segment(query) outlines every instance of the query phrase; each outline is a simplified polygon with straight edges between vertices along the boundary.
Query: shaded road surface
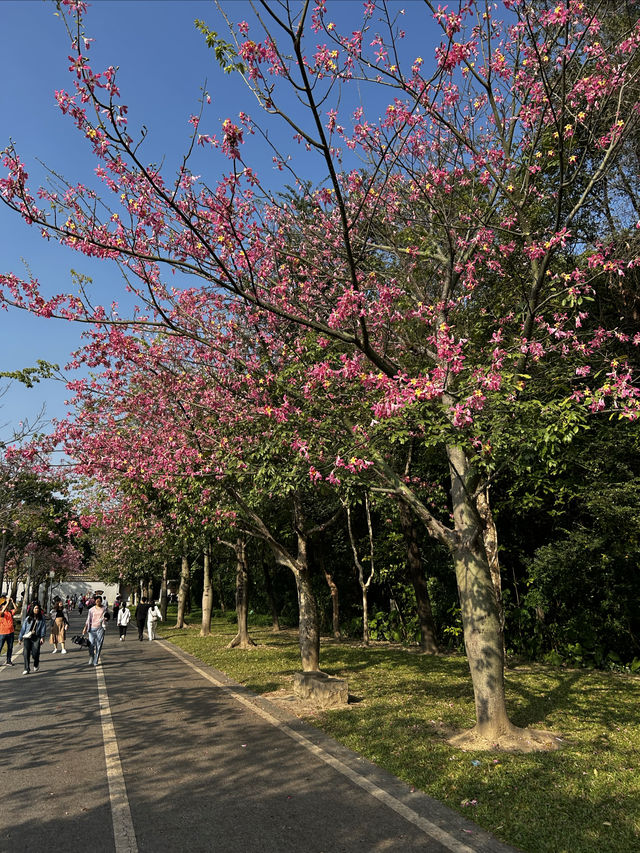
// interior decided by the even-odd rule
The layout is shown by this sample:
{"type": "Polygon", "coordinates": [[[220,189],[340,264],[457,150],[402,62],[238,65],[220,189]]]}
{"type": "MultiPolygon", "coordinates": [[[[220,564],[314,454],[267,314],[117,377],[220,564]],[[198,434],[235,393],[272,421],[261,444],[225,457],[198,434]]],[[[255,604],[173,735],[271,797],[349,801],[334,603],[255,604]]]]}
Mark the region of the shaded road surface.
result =
{"type": "MultiPolygon", "coordinates": [[[[166,642],[138,642],[134,625],[125,642],[119,642],[114,624],[109,625],[99,668],[87,666],[87,652],[68,642],[68,655],[52,654],[47,642],[43,647],[40,671],[23,677],[20,650],[15,648],[15,666],[0,670],[0,739],[4,785],[0,803],[0,851],[32,853],[48,848],[71,853],[137,853],[277,851],[281,853],[411,853],[507,853],[510,849],[445,807],[409,787],[319,732],[166,642]]],[[[75,613],[70,634],[79,633],[82,622],[75,613]]]]}

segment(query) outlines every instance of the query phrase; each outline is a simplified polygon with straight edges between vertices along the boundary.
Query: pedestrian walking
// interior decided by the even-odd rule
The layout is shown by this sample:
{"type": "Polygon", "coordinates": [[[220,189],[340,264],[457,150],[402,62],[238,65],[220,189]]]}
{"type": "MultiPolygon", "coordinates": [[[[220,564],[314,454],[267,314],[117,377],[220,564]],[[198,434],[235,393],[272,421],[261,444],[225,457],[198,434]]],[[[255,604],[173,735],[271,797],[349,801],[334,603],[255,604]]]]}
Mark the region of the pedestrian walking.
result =
{"type": "Polygon", "coordinates": [[[6,641],[7,647],[6,665],[13,666],[12,657],[14,642],[14,618],[16,611],[16,606],[11,596],[7,599],[3,595],[0,599],[0,655],[6,641]]]}
{"type": "Polygon", "coordinates": [[[89,644],[89,651],[90,655],[89,664],[98,665],[101,650],[104,639],[107,618],[106,615],[106,608],[102,605],[102,596],[98,595],[95,598],[95,604],[89,609],[86,622],[83,631],[83,636],[88,634],[89,644]]]}
{"type": "Polygon", "coordinates": [[[147,632],[149,641],[156,640],[156,628],[158,621],[162,621],[162,617],[161,612],[153,599],[150,603],[147,618],[147,632]]]}
{"type": "Polygon", "coordinates": [[[46,634],[46,621],[40,604],[36,602],[31,608],[31,612],[25,619],[21,627],[19,638],[19,643],[23,643],[23,648],[24,668],[23,675],[30,673],[30,659],[32,659],[35,673],[39,670],[40,650],[46,634]]]}
{"type": "Polygon", "coordinates": [[[147,622],[147,618],[150,605],[146,597],[142,597],[142,598],[136,609],[135,617],[138,630],[138,638],[141,642],[143,639],[143,630],[147,622]]]}
{"type": "Polygon", "coordinates": [[[79,615],[82,615],[82,613],[84,606],[84,598],[82,597],[81,596],[78,602],[78,609],[79,615]]]}
{"type": "Polygon", "coordinates": [[[125,601],[120,604],[118,611],[117,620],[120,641],[125,641],[128,626],[131,618],[131,614],[126,601],[125,601]]]}
{"type": "Polygon", "coordinates": [[[52,654],[57,653],[57,645],[61,646],[60,650],[62,654],[66,654],[65,642],[67,629],[69,624],[66,612],[62,605],[62,602],[58,601],[51,613],[52,621],[50,642],[53,646],[52,654]]]}

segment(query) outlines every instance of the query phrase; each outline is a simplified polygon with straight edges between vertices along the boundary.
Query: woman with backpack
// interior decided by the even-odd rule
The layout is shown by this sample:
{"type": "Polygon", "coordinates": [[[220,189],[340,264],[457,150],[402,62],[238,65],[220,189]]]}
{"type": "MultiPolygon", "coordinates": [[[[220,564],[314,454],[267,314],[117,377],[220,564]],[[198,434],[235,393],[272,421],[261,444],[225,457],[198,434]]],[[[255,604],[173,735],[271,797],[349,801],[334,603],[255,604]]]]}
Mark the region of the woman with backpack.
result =
{"type": "Polygon", "coordinates": [[[30,659],[32,659],[35,673],[39,670],[40,649],[46,634],[46,621],[40,604],[36,602],[32,606],[21,627],[19,638],[19,643],[23,643],[24,669],[23,674],[30,674],[30,659]]]}

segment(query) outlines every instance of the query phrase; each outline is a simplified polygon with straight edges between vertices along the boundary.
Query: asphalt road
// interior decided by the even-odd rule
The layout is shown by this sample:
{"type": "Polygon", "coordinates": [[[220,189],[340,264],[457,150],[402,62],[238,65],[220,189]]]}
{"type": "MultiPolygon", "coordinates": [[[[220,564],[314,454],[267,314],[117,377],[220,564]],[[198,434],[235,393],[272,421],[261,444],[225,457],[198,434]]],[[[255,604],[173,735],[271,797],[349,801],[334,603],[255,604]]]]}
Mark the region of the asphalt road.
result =
{"type": "MultiPolygon", "coordinates": [[[[125,643],[118,642],[116,626],[110,623],[99,668],[89,667],[87,651],[67,642],[68,655],[52,654],[48,642],[43,645],[40,672],[22,676],[21,647],[14,647],[15,666],[0,669],[0,749],[3,784],[0,799],[0,853],[33,853],[48,849],[77,853],[212,853],[244,853],[262,851],[285,853],[481,853],[507,853],[511,850],[442,805],[417,792],[319,732],[164,641],[138,642],[134,624],[125,643]]],[[[80,633],[81,620],[74,614],[70,634],[80,633]]]]}

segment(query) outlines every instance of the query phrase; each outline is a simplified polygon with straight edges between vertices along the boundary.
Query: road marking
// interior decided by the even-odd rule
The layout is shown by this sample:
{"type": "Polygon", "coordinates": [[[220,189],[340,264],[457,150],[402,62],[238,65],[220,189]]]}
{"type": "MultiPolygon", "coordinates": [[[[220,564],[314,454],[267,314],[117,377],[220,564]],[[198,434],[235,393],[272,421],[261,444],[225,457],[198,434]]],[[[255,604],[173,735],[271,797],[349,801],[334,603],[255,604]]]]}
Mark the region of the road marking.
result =
{"type": "Polygon", "coordinates": [[[105,679],[101,665],[97,665],[96,670],[100,713],[110,801],[115,845],[115,853],[138,853],[138,849],[119,753],[117,741],[112,719],[105,679]]]}
{"type": "Polygon", "coordinates": [[[188,665],[204,678],[230,694],[239,702],[277,728],[347,778],[438,842],[453,853],[477,853],[477,850],[458,840],[440,827],[425,818],[364,776],[330,754],[265,710],[244,697],[232,686],[223,683],[194,663],[180,651],[167,642],[159,642],[160,646],[188,665]]]}

